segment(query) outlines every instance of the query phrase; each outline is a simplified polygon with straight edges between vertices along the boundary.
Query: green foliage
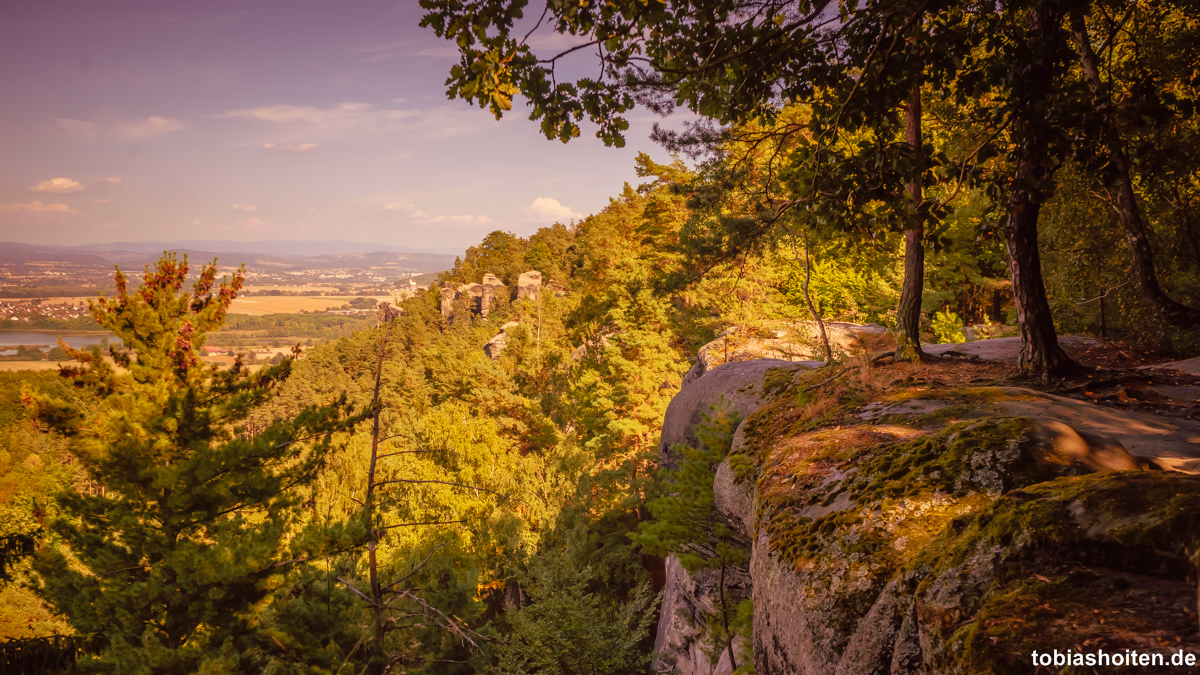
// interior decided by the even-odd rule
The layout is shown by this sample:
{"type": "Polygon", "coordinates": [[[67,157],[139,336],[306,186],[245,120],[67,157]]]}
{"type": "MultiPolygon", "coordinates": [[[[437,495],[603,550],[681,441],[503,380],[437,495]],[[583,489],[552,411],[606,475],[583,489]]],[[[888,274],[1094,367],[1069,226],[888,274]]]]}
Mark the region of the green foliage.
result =
{"type": "Polygon", "coordinates": [[[937,313],[932,320],[932,330],[937,343],[960,343],[966,341],[963,322],[957,314],[948,310],[944,310],[937,313]]]}
{"type": "Polygon", "coordinates": [[[578,573],[552,556],[549,561],[534,565],[532,577],[521,588],[528,593],[529,605],[508,609],[503,617],[506,624],[505,636],[495,650],[496,662],[490,672],[517,675],[649,675],[652,671],[653,653],[645,645],[652,638],[651,629],[656,621],[658,600],[645,582],[641,584],[622,602],[590,589],[596,578],[590,567],[578,573]]]}
{"type": "Polygon", "coordinates": [[[648,554],[663,557],[669,554],[677,555],[682,565],[691,573],[704,569],[712,569],[745,560],[745,548],[732,540],[732,531],[716,511],[713,484],[716,469],[728,453],[739,418],[719,405],[715,405],[695,431],[703,447],[673,446],[671,451],[678,455],[675,468],[660,469],[661,496],[647,502],[647,508],[655,519],[640,525],[638,533],[630,538],[648,554]]]}
{"type": "Polygon", "coordinates": [[[87,407],[51,395],[33,397],[39,419],[69,439],[70,449],[97,489],[59,494],[60,514],[50,522],[50,530],[63,542],[63,549],[43,549],[35,560],[40,595],[80,633],[100,636],[107,645],[99,655],[80,662],[87,670],[123,673],[258,672],[247,653],[253,645],[258,607],[285,579],[293,561],[352,542],[351,530],[307,521],[299,507],[333,443],[333,433],[344,426],[344,403],[308,407],[295,416],[251,431],[241,423],[289,374],[290,362],[251,375],[239,368],[219,374],[196,356],[206,333],[219,327],[243,280],[240,273],[216,286],[216,264],[204,266],[190,292],[180,292],[189,271],[187,264],[168,254],[144,274],[140,290],[130,293],[125,275],[116,272],[117,296],[93,302],[93,317],[135,352],[110,351],[110,356],[127,371],[119,372],[101,357],[98,347],[90,353],[67,350],[85,366],[61,373],[95,402],[87,407]]]}
{"type": "Polygon", "coordinates": [[[260,338],[299,337],[333,339],[345,336],[372,326],[377,320],[373,317],[362,317],[350,315],[306,314],[271,314],[260,316],[234,314],[226,316],[222,331],[211,335],[213,344],[225,345],[236,344],[234,335],[229,331],[237,331],[236,335],[260,338]]]}

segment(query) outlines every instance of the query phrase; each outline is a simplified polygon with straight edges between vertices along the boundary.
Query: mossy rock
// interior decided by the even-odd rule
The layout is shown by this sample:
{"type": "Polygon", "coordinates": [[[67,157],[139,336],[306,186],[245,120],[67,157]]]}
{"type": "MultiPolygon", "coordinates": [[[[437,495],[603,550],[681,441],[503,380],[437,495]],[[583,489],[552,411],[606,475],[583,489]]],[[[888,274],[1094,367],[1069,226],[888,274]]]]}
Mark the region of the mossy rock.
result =
{"type": "Polygon", "coordinates": [[[797,406],[784,402],[794,392],[778,391],[774,408],[759,412],[760,443],[750,455],[757,459],[756,507],[762,536],[753,569],[756,607],[756,664],[760,673],[1009,673],[1034,672],[1032,650],[1163,649],[1180,644],[1196,652],[1197,565],[1200,560],[1200,478],[1153,471],[1097,473],[1078,457],[1057,451],[1034,419],[997,415],[991,405],[1031,394],[998,388],[973,388],[921,394],[944,402],[955,416],[889,419],[862,421],[849,397],[820,413],[835,424],[787,415],[797,406]]]}
{"type": "MultiPolygon", "coordinates": [[[[1087,468],[1053,457],[1035,435],[1033,422],[1024,418],[993,417],[956,424],[910,440],[859,446],[834,439],[786,455],[765,468],[759,486],[760,504],[772,549],[798,566],[828,550],[862,555],[884,555],[901,561],[914,545],[937,532],[951,519],[987,503],[1005,492],[1067,475],[1085,474],[1087,468]]],[[[810,434],[820,440],[822,431],[810,434]]]]}
{"type": "MultiPolygon", "coordinates": [[[[1200,646],[1196,617],[1198,598],[1195,580],[1200,552],[1200,477],[1153,471],[1135,471],[1064,478],[1014,491],[978,513],[956,521],[909,562],[905,571],[913,580],[914,609],[926,633],[921,643],[936,646],[923,660],[933,671],[971,673],[1032,672],[1031,651],[1135,651],[1151,653],[1182,648],[1195,654],[1200,646]]],[[[1093,672],[1082,667],[1061,669],[1058,673],[1093,672]]]]}

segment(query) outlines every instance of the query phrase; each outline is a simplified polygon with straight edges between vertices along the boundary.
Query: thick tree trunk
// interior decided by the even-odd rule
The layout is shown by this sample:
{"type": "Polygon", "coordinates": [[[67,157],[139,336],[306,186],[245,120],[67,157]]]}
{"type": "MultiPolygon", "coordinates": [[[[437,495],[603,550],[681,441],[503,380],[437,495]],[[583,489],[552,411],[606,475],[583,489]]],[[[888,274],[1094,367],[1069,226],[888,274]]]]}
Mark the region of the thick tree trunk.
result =
{"type": "Polygon", "coordinates": [[[1168,201],[1179,214],[1181,219],[1180,226],[1184,237],[1188,242],[1193,264],[1200,265],[1200,238],[1197,234],[1187,202],[1180,193],[1177,185],[1172,185],[1172,196],[1168,201]]]}
{"type": "Polygon", "coordinates": [[[1038,241],[1038,220],[1042,201],[1051,184],[1052,164],[1047,148],[1053,132],[1043,112],[1048,106],[1047,96],[1053,86],[1054,72],[1053,56],[1063,17],[1058,10],[1042,3],[1030,12],[1030,36],[1027,40],[1029,62],[1014,64],[1023,71],[1012,73],[1012,86],[1015,101],[1013,131],[1016,147],[1016,167],[1012,180],[1007,211],[1007,246],[1015,307],[1022,338],[1022,346],[1018,366],[1018,372],[1046,377],[1065,375],[1076,371],[1080,367],[1059,347],[1042,274],[1038,241]]]}
{"type": "Polygon", "coordinates": [[[1104,181],[1115,198],[1115,206],[1123,226],[1131,254],[1133,275],[1142,297],[1159,311],[1168,322],[1178,327],[1191,328],[1200,326],[1200,311],[1182,304],[1170,298],[1160,286],[1156,277],[1153,253],[1132,185],[1130,160],[1126,154],[1111,108],[1104,99],[1098,59],[1090,44],[1083,14],[1078,10],[1071,12],[1071,28],[1084,76],[1092,95],[1093,108],[1104,118],[1103,130],[1106,154],[1109,161],[1104,181]]]}
{"type": "MultiPolygon", "coordinates": [[[[904,278],[897,309],[897,341],[895,355],[897,359],[917,360],[924,356],[920,344],[920,320],[923,292],[924,258],[923,236],[924,230],[920,209],[923,203],[921,169],[918,162],[907,186],[911,197],[905,232],[904,278]]],[[[920,88],[917,84],[912,90],[906,114],[906,141],[919,156],[922,151],[921,116],[921,97],[920,88]]]]}

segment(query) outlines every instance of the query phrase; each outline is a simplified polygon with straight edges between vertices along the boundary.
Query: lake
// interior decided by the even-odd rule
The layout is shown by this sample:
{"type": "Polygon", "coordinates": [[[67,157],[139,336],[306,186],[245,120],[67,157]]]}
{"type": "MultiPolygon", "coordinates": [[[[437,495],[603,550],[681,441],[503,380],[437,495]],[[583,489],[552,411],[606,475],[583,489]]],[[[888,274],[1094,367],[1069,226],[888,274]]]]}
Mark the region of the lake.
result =
{"type": "Polygon", "coordinates": [[[51,347],[56,346],[60,335],[71,347],[80,348],[101,343],[106,338],[111,342],[116,341],[111,334],[97,332],[93,333],[74,333],[51,331],[0,331],[0,355],[15,353],[15,350],[7,349],[18,345],[35,346],[40,346],[43,351],[48,351],[51,347]]]}

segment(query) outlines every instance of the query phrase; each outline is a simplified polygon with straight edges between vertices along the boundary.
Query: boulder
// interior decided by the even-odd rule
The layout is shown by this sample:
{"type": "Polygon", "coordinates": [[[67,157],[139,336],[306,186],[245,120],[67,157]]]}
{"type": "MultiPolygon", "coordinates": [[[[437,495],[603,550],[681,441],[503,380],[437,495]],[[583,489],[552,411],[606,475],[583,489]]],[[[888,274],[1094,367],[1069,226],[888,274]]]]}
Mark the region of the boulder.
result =
{"type": "Polygon", "coordinates": [[[440,306],[443,319],[449,319],[453,310],[453,305],[459,296],[457,290],[449,285],[445,285],[441,290],[441,301],[440,306]]]}
{"type": "Polygon", "coordinates": [[[501,326],[499,333],[491,338],[484,346],[484,350],[491,360],[496,360],[505,347],[507,342],[507,331],[518,326],[519,322],[511,321],[501,326]]]}
{"type": "Polygon", "coordinates": [[[523,272],[518,279],[517,299],[528,299],[534,302],[538,301],[542,284],[542,276],[541,272],[535,270],[523,272]]]}
{"type": "MultiPolygon", "coordinates": [[[[684,675],[708,675],[712,673],[731,673],[733,669],[727,654],[720,656],[715,666],[709,662],[707,652],[715,651],[705,639],[701,628],[716,611],[719,594],[719,572],[712,570],[703,570],[693,577],[684,569],[675,556],[668,556],[666,563],[666,581],[655,644],[656,662],[660,668],[684,675]]],[[[666,411],[660,441],[660,462],[666,466],[673,466],[676,458],[669,448],[676,444],[698,445],[695,428],[716,405],[745,418],[761,406],[764,380],[770,371],[788,374],[796,370],[821,365],[816,362],[801,363],[778,360],[761,360],[720,365],[687,385],[672,399],[666,411]]],[[[748,566],[726,570],[727,603],[733,603],[749,596],[748,566]]],[[[724,479],[732,485],[732,478],[719,470],[718,481],[724,479]]]]}
{"type": "MultiPolygon", "coordinates": [[[[921,348],[927,354],[952,357],[974,357],[984,361],[1016,362],[1020,353],[1021,337],[1004,337],[960,343],[923,344],[921,348]]],[[[1101,341],[1089,337],[1070,335],[1059,335],[1058,345],[1067,349],[1081,349],[1101,346],[1101,341]]]]}
{"type": "Polygon", "coordinates": [[[664,466],[674,467],[674,458],[669,448],[675,444],[686,444],[694,446],[699,442],[695,434],[695,428],[716,404],[745,418],[761,406],[764,378],[768,370],[779,368],[793,370],[817,367],[822,363],[811,361],[789,361],[774,359],[761,360],[732,363],[717,366],[697,377],[686,378],[681,390],[670,402],[665,413],[660,440],[660,460],[664,466]]]}
{"type": "Polygon", "coordinates": [[[494,275],[489,273],[484,275],[480,300],[480,316],[486,319],[495,305],[502,300],[506,300],[508,296],[507,287],[494,275]]]}
{"type": "MultiPolygon", "coordinates": [[[[805,362],[824,357],[816,324],[812,322],[776,322],[771,328],[754,332],[728,329],[718,338],[698,349],[696,365],[685,375],[685,385],[720,364],[765,359],[805,362]]],[[[881,341],[886,331],[884,327],[874,324],[863,325],[837,322],[826,322],[826,329],[833,352],[840,354],[862,353],[881,341]]]]}
{"type": "Polygon", "coordinates": [[[403,314],[403,309],[397,306],[393,306],[388,302],[384,301],[377,304],[377,315],[380,323],[390,322],[403,314]]]}
{"type": "MultiPolygon", "coordinates": [[[[729,406],[748,415],[735,432],[731,456],[741,456],[738,472],[728,458],[717,469],[713,486],[716,509],[739,533],[750,553],[748,566],[737,572],[736,594],[749,593],[754,600],[753,645],[755,671],[761,675],[892,673],[1033,673],[1032,651],[1103,649],[1109,653],[1198,651],[1196,577],[1200,572],[1200,476],[1185,473],[1200,470],[1200,426],[1196,422],[1106,407],[1026,389],[1007,387],[903,387],[873,395],[877,400],[841,399],[835,423],[801,425],[793,422],[795,393],[782,376],[795,362],[765,360],[724,364],[696,378],[669,405],[662,436],[663,461],[668,464],[670,443],[695,442],[694,428],[709,405],[724,396],[729,406]],[[745,458],[753,458],[753,475],[745,475],[745,458]]],[[[717,611],[714,580],[703,573],[691,576],[670,558],[657,640],[658,663],[675,673],[713,673],[704,627],[717,611]]]]}
{"type": "Polygon", "coordinates": [[[1194,376],[1200,376],[1200,357],[1195,358],[1159,364],[1144,366],[1142,368],[1149,369],[1172,370],[1194,376]]]}

